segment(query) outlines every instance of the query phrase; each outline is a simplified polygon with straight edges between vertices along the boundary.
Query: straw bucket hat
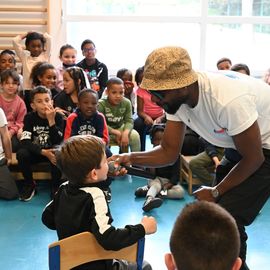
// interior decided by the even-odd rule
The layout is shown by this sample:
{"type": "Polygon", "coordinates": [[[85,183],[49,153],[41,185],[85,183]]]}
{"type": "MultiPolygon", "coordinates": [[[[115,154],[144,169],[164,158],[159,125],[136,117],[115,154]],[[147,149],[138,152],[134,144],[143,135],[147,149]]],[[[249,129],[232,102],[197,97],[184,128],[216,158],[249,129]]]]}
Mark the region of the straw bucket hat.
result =
{"type": "Polygon", "coordinates": [[[145,63],[143,81],[142,79],[141,87],[148,90],[169,90],[182,88],[186,86],[190,85],[198,80],[197,74],[192,68],[191,60],[189,55],[187,51],[180,47],[165,47],[154,50],[148,57],[145,63]]]}

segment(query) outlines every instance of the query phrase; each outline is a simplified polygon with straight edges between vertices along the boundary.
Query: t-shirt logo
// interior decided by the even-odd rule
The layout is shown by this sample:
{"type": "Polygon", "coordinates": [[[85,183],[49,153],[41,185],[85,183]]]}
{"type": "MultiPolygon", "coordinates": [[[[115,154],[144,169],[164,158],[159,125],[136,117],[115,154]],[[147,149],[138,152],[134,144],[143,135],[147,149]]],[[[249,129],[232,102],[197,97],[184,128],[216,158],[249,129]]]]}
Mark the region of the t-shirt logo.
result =
{"type": "Polygon", "coordinates": [[[214,129],[214,133],[219,134],[225,134],[227,129],[226,128],[222,128],[218,130],[214,129]]]}

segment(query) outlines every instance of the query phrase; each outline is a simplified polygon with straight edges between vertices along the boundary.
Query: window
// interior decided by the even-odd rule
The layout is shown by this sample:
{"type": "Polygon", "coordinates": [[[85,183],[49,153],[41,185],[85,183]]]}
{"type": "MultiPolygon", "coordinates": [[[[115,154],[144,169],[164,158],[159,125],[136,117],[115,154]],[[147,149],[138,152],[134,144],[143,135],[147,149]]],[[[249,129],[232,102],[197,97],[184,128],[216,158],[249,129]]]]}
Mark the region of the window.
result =
{"type": "Polygon", "coordinates": [[[216,70],[216,60],[222,57],[228,57],[232,60],[233,64],[242,62],[248,65],[253,75],[260,76],[270,65],[267,58],[270,41],[270,0],[182,0],[76,0],[65,0],[63,20],[66,24],[67,41],[78,49],[78,59],[82,59],[80,45],[83,40],[89,38],[95,42],[97,49],[97,58],[108,66],[110,75],[115,75],[117,70],[124,67],[135,71],[138,67],[143,65],[147,56],[153,49],[163,46],[173,45],[185,47],[189,52],[195,69],[216,70]]]}

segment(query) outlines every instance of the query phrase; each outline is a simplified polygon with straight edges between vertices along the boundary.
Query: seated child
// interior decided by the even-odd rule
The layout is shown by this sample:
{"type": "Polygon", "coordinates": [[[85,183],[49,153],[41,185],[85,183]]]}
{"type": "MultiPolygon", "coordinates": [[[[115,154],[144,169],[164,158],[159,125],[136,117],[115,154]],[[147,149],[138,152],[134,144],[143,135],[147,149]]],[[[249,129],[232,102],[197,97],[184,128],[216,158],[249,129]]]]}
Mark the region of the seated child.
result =
{"type": "Polygon", "coordinates": [[[78,67],[82,68],[87,75],[91,88],[92,89],[98,92],[99,98],[101,97],[106,86],[106,84],[108,80],[108,69],[106,65],[98,60],[96,57],[96,53],[97,53],[96,47],[93,41],[89,39],[87,39],[83,41],[81,45],[81,49],[82,53],[85,58],[78,63],[77,64],[78,67]]]}
{"type": "Polygon", "coordinates": [[[133,129],[133,123],[132,114],[131,103],[128,99],[124,97],[124,86],[123,81],[119,78],[110,78],[107,83],[107,96],[99,100],[98,105],[98,110],[103,113],[106,119],[109,131],[110,141],[119,145],[120,149],[124,152],[127,147],[130,146],[132,152],[136,151],[140,151],[140,138],[138,132],[133,129]]]}
{"type": "Polygon", "coordinates": [[[134,89],[133,76],[131,70],[125,69],[127,68],[123,68],[119,70],[118,69],[116,76],[117,77],[123,80],[124,84],[124,96],[131,101],[132,109],[132,114],[134,114],[136,105],[136,97],[134,89]]]}
{"type": "Polygon", "coordinates": [[[12,152],[16,152],[19,148],[20,144],[19,140],[20,140],[22,134],[23,122],[24,117],[26,113],[26,107],[24,101],[18,96],[19,80],[19,76],[15,70],[10,69],[3,71],[0,75],[2,92],[0,92],[0,106],[3,110],[6,116],[8,123],[8,127],[9,135],[11,139],[12,147],[12,152]]]}
{"type": "MultiPolygon", "coordinates": [[[[187,205],[184,208],[177,218],[174,225],[170,238],[170,251],[172,252],[165,255],[165,263],[168,270],[182,269],[195,270],[239,270],[243,261],[239,258],[240,244],[240,238],[236,222],[232,216],[222,207],[215,203],[204,201],[198,201],[187,205]]],[[[242,267],[243,270],[248,268],[242,267]]]]}
{"type": "Polygon", "coordinates": [[[31,80],[32,78],[33,87],[39,86],[43,86],[51,90],[52,98],[58,94],[58,92],[56,89],[56,72],[55,67],[47,62],[38,62],[34,67],[33,65],[32,71],[30,75],[31,80]]]}
{"type": "Polygon", "coordinates": [[[78,100],[78,95],[81,90],[85,88],[86,88],[86,79],[84,75],[84,73],[82,69],[74,66],[75,67],[70,67],[65,70],[63,76],[63,80],[64,90],[54,97],[54,104],[56,108],[57,112],[61,113],[65,118],[77,108],[78,100]]]}
{"type": "MultiPolygon", "coordinates": [[[[163,202],[162,198],[167,198],[175,199],[179,199],[183,198],[184,194],[184,190],[180,184],[179,186],[180,162],[179,157],[174,164],[170,166],[153,169],[157,178],[148,180],[148,186],[140,187],[135,191],[135,196],[140,197],[147,197],[142,208],[146,213],[154,208],[160,207],[163,202]],[[161,198],[156,196],[160,194],[161,198]]],[[[154,147],[160,145],[163,135],[165,127],[164,125],[154,125],[150,132],[150,136],[151,142],[154,147]]]]}
{"type": "Polygon", "coordinates": [[[29,201],[35,195],[36,189],[33,178],[31,165],[41,162],[48,161],[51,163],[52,184],[52,194],[57,189],[60,183],[61,173],[56,166],[55,150],[54,148],[62,142],[63,134],[63,120],[61,115],[57,113],[53,107],[50,90],[42,86],[38,86],[31,91],[31,106],[34,112],[29,112],[24,119],[24,125],[21,140],[21,148],[18,150],[17,155],[18,164],[24,177],[24,185],[20,196],[20,200],[25,201],[29,201]]]}
{"type": "Polygon", "coordinates": [[[220,163],[220,161],[222,158],[224,154],[224,148],[213,145],[201,138],[201,139],[205,146],[205,150],[192,158],[189,163],[189,167],[194,175],[195,175],[205,184],[213,186],[212,185],[215,178],[215,172],[220,163]]]}
{"type": "Polygon", "coordinates": [[[11,164],[12,154],[11,143],[10,138],[8,132],[7,124],[8,124],[4,113],[2,109],[0,107],[0,198],[8,200],[15,199],[18,197],[18,190],[15,181],[12,176],[7,166],[11,164]]]}
{"type": "Polygon", "coordinates": [[[76,49],[72,46],[68,44],[64,44],[60,49],[59,56],[61,63],[60,65],[56,67],[56,73],[57,79],[56,86],[59,92],[60,91],[64,89],[63,80],[63,76],[64,72],[68,67],[72,67],[76,65],[76,61],[77,53],[76,49]]]}
{"type": "MultiPolygon", "coordinates": [[[[16,63],[15,54],[12,50],[6,49],[7,50],[3,50],[0,54],[0,73],[6,70],[13,70],[17,71],[16,67],[16,63]]],[[[19,91],[23,90],[23,78],[21,74],[17,74],[19,75],[20,82],[19,91]]]]}
{"type": "MultiPolygon", "coordinates": [[[[57,163],[63,174],[67,177],[68,181],[60,186],[59,190],[56,194],[54,200],[49,203],[44,210],[42,216],[42,222],[49,228],[57,231],[58,238],[61,239],[86,231],[92,232],[101,246],[108,250],[117,250],[132,245],[147,234],[153,234],[156,230],[156,220],[152,217],[143,217],[140,224],[134,225],[126,225],[125,228],[115,228],[112,224],[113,219],[108,205],[103,192],[98,186],[99,182],[104,181],[107,177],[108,169],[108,165],[105,153],[105,145],[101,138],[90,135],[79,135],[70,138],[64,142],[60,150],[56,155],[57,163]]],[[[75,269],[101,270],[124,269],[137,269],[135,265],[121,260],[101,260],[89,263],[75,269]]],[[[152,269],[148,263],[143,269],[152,269]]]]}
{"type": "Polygon", "coordinates": [[[13,46],[16,53],[22,63],[23,82],[24,100],[26,104],[27,111],[31,111],[30,100],[30,91],[28,91],[32,89],[32,81],[30,77],[31,72],[34,65],[39,62],[49,62],[51,51],[51,36],[47,33],[42,34],[37,32],[29,32],[24,34],[16,36],[13,40],[13,46]],[[25,38],[25,48],[21,43],[25,38]]]}
{"type": "Polygon", "coordinates": [[[143,77],[144,67],[141,67],[136,70],[135,76],[135,80],[137,84],[138,88],[136,89],[137,103],[137,113],[138,117],[134,121],[134,128],[140,135],[141,147],[141,151],[145,151],[146,141],[146,135],[149,134],[149,131],[154,124],[158,124],[163,123],[166,121],[164,110],[151,100],[151,94],[147,90],[140,88],[140,85],[143,77]]]}
{"type": "MultiPolygon", "coordinates": [[[[94,135],[101,138],[106,146],[106,154],[107,158],[113,155],[112,154],[108,146],[109,140],[108,128],[107,125],[106,120],[103,114],[97,111],[98,93],[94,90],[88,89],[84,89],[79,93],[78,98],[78,107],[75,112],[70,114],[66,120],[66,124],[64,136],[64,140],[65,140],[72,136],[79,135],[94,135]]],[[[108,177],[106,181],[101,182],[100,188],[105,192],[106,198],[109,203],[111,200],[111,191],[109,185],[111,184],[112,178],[108,177]]]]}

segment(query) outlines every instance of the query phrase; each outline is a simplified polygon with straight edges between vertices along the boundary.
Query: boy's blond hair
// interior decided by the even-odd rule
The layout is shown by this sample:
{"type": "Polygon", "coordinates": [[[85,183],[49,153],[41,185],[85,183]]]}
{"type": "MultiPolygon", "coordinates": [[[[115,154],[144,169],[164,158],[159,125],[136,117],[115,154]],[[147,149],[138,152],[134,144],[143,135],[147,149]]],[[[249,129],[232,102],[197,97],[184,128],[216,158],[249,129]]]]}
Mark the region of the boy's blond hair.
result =
{"type": "Polygon", "coordinates": [[[105,154],[105,147],[103,142],[101,138],[91,135],[80,135],[71,137],[62,144],[60,148],[56,153],[57,165],[61,170],[63,175],[68,179],[70,183],[77,185],[83,184],[89,172],[94,169],[99,169],[102,159],[105,154]]]}

